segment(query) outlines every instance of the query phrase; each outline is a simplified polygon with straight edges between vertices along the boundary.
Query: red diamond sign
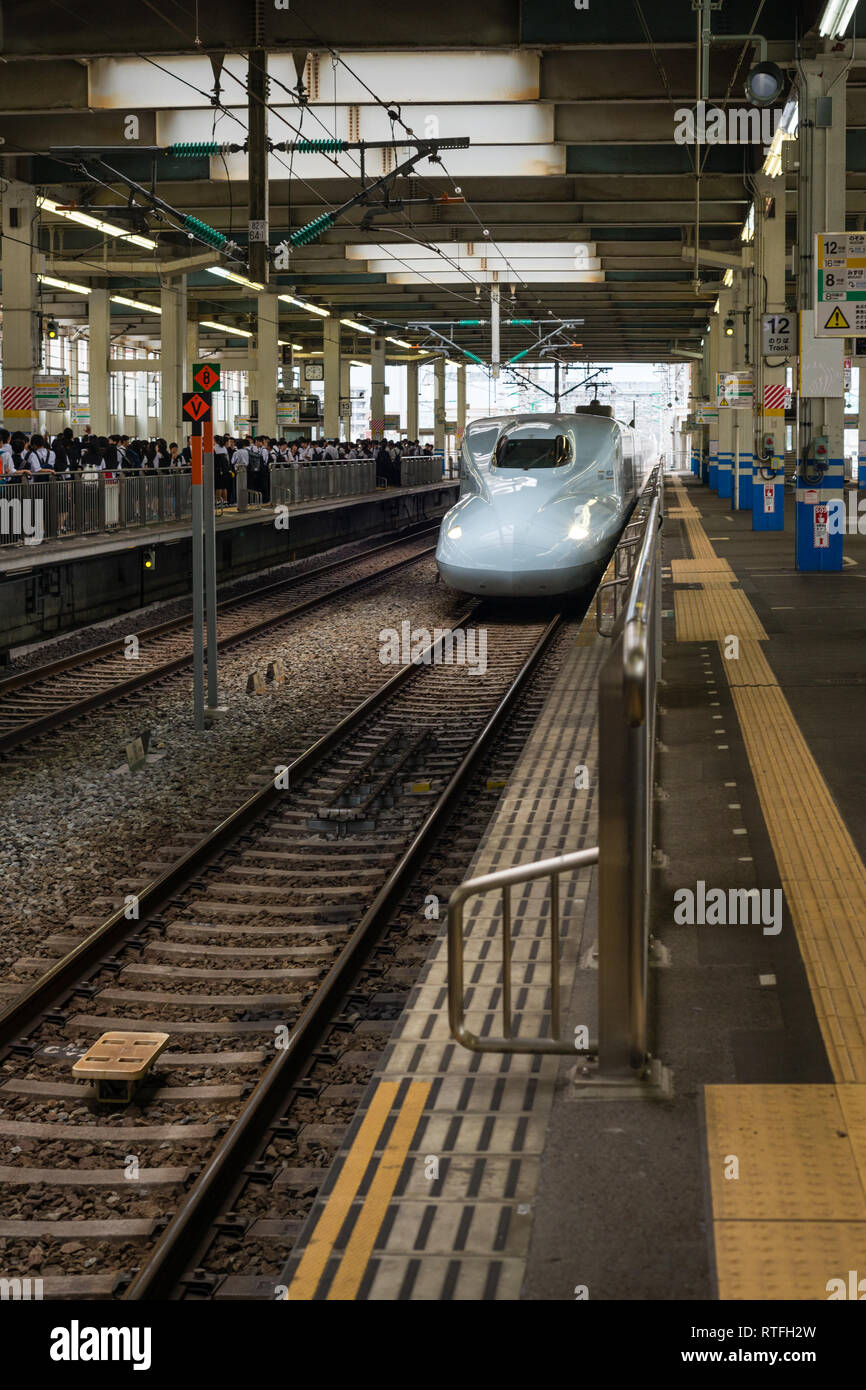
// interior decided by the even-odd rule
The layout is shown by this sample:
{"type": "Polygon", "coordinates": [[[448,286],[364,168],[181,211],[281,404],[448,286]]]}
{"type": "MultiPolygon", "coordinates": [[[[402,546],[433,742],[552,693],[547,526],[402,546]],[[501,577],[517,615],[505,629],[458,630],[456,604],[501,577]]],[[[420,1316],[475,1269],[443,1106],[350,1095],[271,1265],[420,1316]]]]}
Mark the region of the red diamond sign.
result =
{"type": "Polygon", "coordinates": [[[184,416],[196,423],[212,419],[212,408],[209,396],[199,392],[183,393],[182,409],[184,416]]]}
{"type": "Polygon", "coordinates": [[[193,384],[203,393],[211,393],[220,389],[221,369],[219,364],[213,364],[209,362],[195,363],[193,367],[193,384]]]}

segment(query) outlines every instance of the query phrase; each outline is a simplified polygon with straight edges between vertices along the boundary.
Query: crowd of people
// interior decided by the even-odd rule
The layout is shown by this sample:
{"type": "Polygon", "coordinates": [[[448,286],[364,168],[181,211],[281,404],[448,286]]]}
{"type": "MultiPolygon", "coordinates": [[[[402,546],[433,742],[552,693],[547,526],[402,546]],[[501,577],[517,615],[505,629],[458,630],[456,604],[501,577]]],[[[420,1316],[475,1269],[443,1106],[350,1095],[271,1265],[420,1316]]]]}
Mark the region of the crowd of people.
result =
{"type": "MultiPolygon", "coordinates": [[[[127,435],[93,436],[88,426],[80,437],[68,427],[52,439],[39,433],[27,434],[0,428],[0,473],[3,479],[45,477],[68,478],[81,469],[115,472],[138,470],[149,472],[190,466],[192,453],[189,436],[184,447],[161,438],[148,440],[132,439],[127,435]]],[[[303,467],[312,464],[375,460],[378,484],[399,485],[401,456],[433,456],[434,446],[410,439],[341,441],[334,439],[289,441],[261,436],[214,435],[214,484],[217,500],[230,501],[238,466],[246,466],[249,488],[269,498],[269,469],[275,465],[303,467]]]]}

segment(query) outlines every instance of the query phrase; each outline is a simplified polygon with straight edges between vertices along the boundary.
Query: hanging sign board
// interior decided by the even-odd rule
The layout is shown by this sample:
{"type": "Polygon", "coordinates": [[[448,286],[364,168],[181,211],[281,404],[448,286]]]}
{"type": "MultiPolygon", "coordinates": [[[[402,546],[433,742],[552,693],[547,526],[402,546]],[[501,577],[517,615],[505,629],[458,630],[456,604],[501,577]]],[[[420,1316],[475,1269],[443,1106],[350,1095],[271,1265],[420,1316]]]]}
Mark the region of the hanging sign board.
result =
{"type": "Polygon", "coordinates": [[[818,233],[815,238],[815,293],[814,332],[817,337],[852,337],[866,332],[866,233],[818,233]]]}
{"type": "Polygon", "coordinates": [[[751,371],[733,371],[731,372],[717,372],[716,377],[716,400],[718,408],[751,409],[753,403],[754,385],[751,371]]]}
{"type": "Polygon", "coordinates": [[[763,314],[761,321],[761,350],[764,357],[778,356],[791,357],[796,355],[797,347],[796,318],[795,314],[779,313],[777,314],[763,314]]]}

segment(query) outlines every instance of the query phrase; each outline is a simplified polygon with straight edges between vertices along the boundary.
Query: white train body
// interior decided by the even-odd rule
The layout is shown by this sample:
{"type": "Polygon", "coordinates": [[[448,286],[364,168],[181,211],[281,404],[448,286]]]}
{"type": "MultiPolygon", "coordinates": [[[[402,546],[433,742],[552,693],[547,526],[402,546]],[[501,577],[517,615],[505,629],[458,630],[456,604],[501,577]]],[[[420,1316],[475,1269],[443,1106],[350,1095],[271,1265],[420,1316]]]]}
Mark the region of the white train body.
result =
{"type": "Polygon", "coordinates": [[[582,588],[596,576],[609,557],[649,470],[656,461],[651,440],[605,414],[588,413],[508,415],[477,420],[467,427],[461,452],[461,497],[443,519],[436,554],[440,575],[451,588],[474,595],[525,597],[558,595],[582,588]]]}

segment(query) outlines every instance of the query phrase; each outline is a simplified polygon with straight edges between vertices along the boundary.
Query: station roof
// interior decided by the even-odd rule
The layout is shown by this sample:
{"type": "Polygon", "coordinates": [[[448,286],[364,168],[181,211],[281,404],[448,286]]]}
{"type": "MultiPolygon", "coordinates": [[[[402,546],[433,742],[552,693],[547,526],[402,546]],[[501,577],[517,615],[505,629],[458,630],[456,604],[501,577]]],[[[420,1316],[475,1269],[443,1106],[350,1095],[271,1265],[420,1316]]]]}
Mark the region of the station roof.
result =
{"type": "MultiPolygon", "coordinates": [[[[50,154],[60,146],[108,147],[111,167],[141,183],[181,214],[191,214],[237,243],[238,265],[214,254],[213,264],[245,272],[248,214],[247,156],[243,151],[181,158],[144,150],[199,142],[241,143],[247,138],[248,53],[267,52],[269,140],[406,140],[406,145],[366,152],[364,174],[375,181],[409,153],[407,128],[420,138],[470,137],[469,149],[442,150],[440,163],[425,158],[392,186],[392,208],[357,205],[311,243],[292,250],[286,269],[271,275],[279,292],[381,331],[403,343],[432,342],[416,324],[435,321],[441,334],[486,361],[490,347],[490,285],[500,284],[503,360],[532,347],[550,328],[509,320],[572,321],[554,344],[565,360],[675,360],[699,348],[724,269],[702,265],[698,282],[683,249],[694,242],[696,200],[695,145],[677,139],[696,94],[696,15],[690,5],[613,0],[578,8],[558,0],[493,0],[479,9],[454,0],[410,0],[386,10],[365,0],[338,0],[320,7],[303,0],[286,9],[227,0],[105,5],[104,0],[71,0],[70,4],[15,0],[5,6],[4,63],[0,94],[0,135],[18,177],[37,184],[45,199],[37,235],[47,275],[73,283],[102,284],[139,303],[158,303],[159,267],[206,250],[168,219],[151,216],[133,226],[123,212],[128,190],[85,161],[50,154]],[[143,247],[63,216],[71,207],[157,243],[143,247]]],[[[358,151],[271,152],[268,160],[271,245],[344,202],[361,188],[358,151]]],[[[700,187],[700,245],[736,255],[765,149],[757,142],[704,146],[700,187]]],[[[795,34],[812,30],[824,5],[774,0],[727,0],[711,14],[714,35],[762,34],[774,61],[793,63],[795,34]]],[[[199,266],[188,280],[200,317],[250,330],[255,292],[199,266]]],[[[848,78],[848,206],[857,217],[866,172],[866,99],[862,85],[866,46],[860,46],[848,78]]],[[[747,107],[743,84],[753,48],[734,38],[712,44],[708,106],[747,107]]],[[[280,300],[280,337],[311,350],[321,346],[321,316],[280,300]]],[[[42,286],[57,317],[84,317],[85,301],[73,291],[42,286]]],[[[158,316],[115,303],[114,314],[133,332],[159,337],[158,316]]],[[[363,356],[370,335],[345,327],[352,351],[363,356]]]]}

